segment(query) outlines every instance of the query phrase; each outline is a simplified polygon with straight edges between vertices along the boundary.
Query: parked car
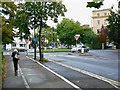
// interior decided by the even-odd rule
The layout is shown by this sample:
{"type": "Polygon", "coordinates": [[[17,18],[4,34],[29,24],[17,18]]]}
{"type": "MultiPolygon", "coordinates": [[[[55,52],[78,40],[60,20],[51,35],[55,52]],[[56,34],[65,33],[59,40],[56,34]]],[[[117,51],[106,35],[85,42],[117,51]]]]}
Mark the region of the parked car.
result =
{"type": "Polygon", "coordinates": [[[51,49],[54,47],[50,46],[47,48],[51,49]]]}
{"type": "Polygon", "coordinates": [[[73,53],[76,52],[81,52],[82,48],[84,48],[84,52],[88,52],[89,51],[89,47],[88,47],[84,45],[82,46],[81,44],[80,46],[74,47],[71,49],[71,53],[72,51],[73,53]]]}

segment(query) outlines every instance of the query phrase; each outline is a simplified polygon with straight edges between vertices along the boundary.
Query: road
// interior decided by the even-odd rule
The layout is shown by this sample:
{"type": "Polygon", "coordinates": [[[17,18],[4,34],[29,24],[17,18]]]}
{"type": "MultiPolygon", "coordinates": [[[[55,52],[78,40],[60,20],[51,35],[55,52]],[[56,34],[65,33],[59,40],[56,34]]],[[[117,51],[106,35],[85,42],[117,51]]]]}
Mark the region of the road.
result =
{"type": "MultiPolygon", "coordinates": [[[[120,78],[118,76],[118,72],[119,68],[118,65],[120,62],[118,59],[118,54],[117,50],[91,50],[89,53],[94,56],[82,56],[68,55],[68,53],[59,52],[57,53],[44,53],[45,58],[47,58],[51,60],[59,62],[56,64],[61,63],[65,65],[69,66],[68,69],[71,65],[74,68],[81,69],[79,70],[84,70],[88,72],[92,73],[96,75],[102,76],[103,77],[108,79],[106,80],[110,79],[116,81],[120,80],[120,78]]],[[[58,68],[58,71],[60,67],[52,64],[50,63],[44,63],[44,65],[45,65],[54,70],[56,69],[54,68],[58,68]]],[[[63,75],[65,74],[63,73],[62,73],[63,75]]],[[[73,75],[74,77],[74,72],[73,75]]],[[[56,70],[57,72],[57,69],[56,70]]]]}

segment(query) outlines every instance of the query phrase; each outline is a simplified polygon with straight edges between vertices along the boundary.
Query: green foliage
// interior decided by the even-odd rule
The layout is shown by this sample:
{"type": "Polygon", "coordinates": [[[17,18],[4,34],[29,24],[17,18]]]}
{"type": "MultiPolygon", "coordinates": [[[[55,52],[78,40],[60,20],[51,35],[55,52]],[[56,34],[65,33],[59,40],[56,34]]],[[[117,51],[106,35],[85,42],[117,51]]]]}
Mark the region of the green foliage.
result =
{"type": "Polygon", "coordinates": [[[109,40],[115,42],[113,43],[117,45],[117,48],[120,48],[120,12],[116,13],[112,11],[110,11],[110,14],[107,20],[108,20],[109,24],[108,26],[107,26],[109,30],[108,33],[109,40]]]}
{"type": "Polygon", "coordinates": [[[12,33],[13,30],[11,25],[9,24],[4,23],[6,22],[6,20],[3,16],[2,18],[2,40],[3,44],[12,43],[13,39],[13,31],[12,33]]]}
{"type": "MultiPolygon", "coordinates": [[[[54,52],[62,52],[67,51],[71,51],[71,49],[54,49],[54,52]]],[[[53,52],[53,49],[47,49],[45,50],[41,50],[44,52],[53,52]]]]}
{"type": "Polygon", "coordinates": [[[92,48],[92,44],[90,44],[86,43],[85,46],[88,46],[91,50],[92,48]]]}
{"type": "Polygon", "coordinates": [[[83,33],[82,26],[79,25],[81,24],[77,21],[75,22],[74,20],[70,20],[66,18],[65,18],[60,22],[62,23],[58,23],[57,26],[57,34],[59,35],[58,39],[59,38],[62,44],[64,44],[62,43],[69,45],[67,46],[75,45],[75,41],[74,36],[75,34],[79,34],[82,35],[83,33]]]}
{"type": "Polygon", "coordinates": [[[92,46],[93,49],[101,49],[102,48],[102,44],[99,42],[94,42],[92,46]]]}
{"type": "MultiPolygon", "coordinates": [[[[25,19],[27,23],[28,21],[27,25],[28,23],[30,28],[31,27],[32,30],[34,26],[35,30],[40,24],[40,27],[46,27],[47,25],[46,26],[46,22],[48,19],[49,16],[51,19],[52,20],[55,22],[59,21],[58,20],[58,16],[64,16],[64,12],[68,11],[67,10],[63,4],[61,3],[63,2],[35,2],[37,3],[31,2],[27,2],[23,4],[19,4],[19,7],[23,9],[22,10],[20,9],[17,13],[19,14],[17,15],[19,20],[23,20],[22,24],[23,23],[24,25],[25,19]]],[[[21,25],[20,27],[22,27],[21,25]]]]}
{"type": "Polygon", "coordinates": [[[1,12],[1,13],[5,15],[2,17],[2,40],[3,44],[12,43],[14,35],[13,30],[14,32],[13,27],[14,29],[15,19],[15,13],[17,9],[17,6],[13,3],[15,2],[1,2],[2,8],[3,8],[1,12]],[[8,15],[9,17],[7,20],[5,16],[8,15]]]}
{"type": "Polygon", "coordinates": [[[83,41],[82,41],[84,44],[92,49],[101,49],[100,37],[97,35],[93,33],[95,32],[88,31],[86,32],[84,32],[84,34],[83,41]]]}
{"type": "MultiPolygon", "coordinates": [[[[53,32],[52,27],[48,26],[50,27],[43,28],[42,33],[41,31],[42,36],[40,37],[46,38],[49,42],[51,45],[53,42],[53,33],[54,33],[54,38],[56,43],[57,41],[57,32],[55,28],[54,31],[54,32],[53,32]]],[[[40,28],[38,26],[37,30],[39,33],[40,28]]],[[[40,39],[38,37],[40,36],[37,34],[37,38],[40,39]]]]}
{"type": "Polygon", "coordinates": [[[5,15],[9,15],[9,19],[8,22],[11,22],[11,19],[13,19],[15,15],[15,11],[17,10],[17,6],[13,3],[15,2],[1,2],[2,8],[5,8],[3,9],[2,9],[2,13],[5,15]]]}
{"type": "MultiPolygon", "coordinates": [[[[20,8],[18,12],[17,13],[17,17],[19,17],[15,19],[17,19],[17,22],[22,21],[21,24],[22,25],[17,25],[23,34],[24,32],[25,34],[25,35],[29,36],[29,28],[33,29],[33,28],[35,29],[39,27],[40,27],[39,32],[39,43],[40,51],[39,49],[40,57],[41,59],[39,60],[42,60],[41,47],[41,35],[42,29],[43,27],[47,27],[46,21],[49,19],[47,18],[49,18],[55,22],[55,24],[58,20],[58,16],[64,16],[64,12],[68,11],[67,10],[64,4],[61,3],[63,2],[26,2],[23,4],[19,4],[19,8],[20,8]]],[[[21,35],[24,35],[19,33],[21,37],[25,37],[21,35]]]]}
{"type": "Polygon", "coordinates": [[[91,28],[83,28],[83,34],[81,40],[81,42],[85,44],[86,43],[91,44],[92,41],[93,43],[94,37],[95,35],[93,31],[91,31],[91,28]]]}
{"type": "Polygon", "coordinates": [[[103,2],[87,2],[87,7],[91,7],[89,8],[93,7],[99,9],[102,4],[103,6],[103,2]]]}
{"type": "Polygon", "coordinates": [[[59,36],[60,41],[63,45],[63,43],[68,45],[69,46],[77,44],[76,43],[76,41],[74,37],[73,36],[77,34],[80,34],[80,39],[79,37],[78,43],[78,45],[80,41],[81,42],[84,44],[88,44],[87,45],[92,48],[93,44],[92,46],[91,43],[96,43],[97,41],[95,40],[99,37],[92,31],[91,32],[91,28],[87,27],[84,27],[80,26],[80,23],[78,21],[76,22],[72,20],[70,20],[66,18],[65,18],[60,22],[62,23],[58,23],[57,26],[57,33],[59,36]]]}

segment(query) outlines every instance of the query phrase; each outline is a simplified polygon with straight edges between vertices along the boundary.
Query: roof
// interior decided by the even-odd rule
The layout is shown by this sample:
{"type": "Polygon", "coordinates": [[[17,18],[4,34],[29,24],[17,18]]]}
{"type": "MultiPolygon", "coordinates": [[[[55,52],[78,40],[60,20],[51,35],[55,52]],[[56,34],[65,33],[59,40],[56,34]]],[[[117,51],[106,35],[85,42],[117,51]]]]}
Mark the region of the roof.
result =
{"type": "Polygon", "coordinates": [[[91,12],[95,12],[102,11],[111,10],[111,8],[107,9],[103,9],[101,10],[94,10],[91,12]]]}

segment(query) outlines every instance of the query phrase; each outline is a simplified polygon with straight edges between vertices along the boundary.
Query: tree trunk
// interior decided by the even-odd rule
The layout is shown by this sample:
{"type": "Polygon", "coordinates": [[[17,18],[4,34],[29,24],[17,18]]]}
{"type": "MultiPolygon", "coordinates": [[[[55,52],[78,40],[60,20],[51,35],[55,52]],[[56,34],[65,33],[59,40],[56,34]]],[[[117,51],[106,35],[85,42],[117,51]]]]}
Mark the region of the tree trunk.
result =
{"type": "Polygon", "coordinates": [[[41,49],[41,37],[42,25],[42,17],[40,20],[40,24],[39,37],[39,51],[40,61],[44,60],[43,59],[41,49]]]}
{"type": "Polygon", "coordinates": [[[102,49],[104,49],[104,43],[102,43],[102,49]]]}

